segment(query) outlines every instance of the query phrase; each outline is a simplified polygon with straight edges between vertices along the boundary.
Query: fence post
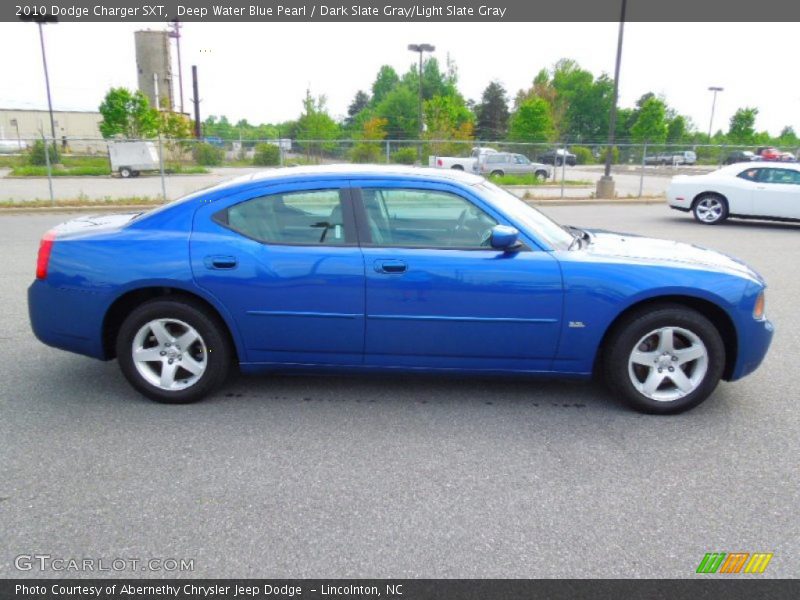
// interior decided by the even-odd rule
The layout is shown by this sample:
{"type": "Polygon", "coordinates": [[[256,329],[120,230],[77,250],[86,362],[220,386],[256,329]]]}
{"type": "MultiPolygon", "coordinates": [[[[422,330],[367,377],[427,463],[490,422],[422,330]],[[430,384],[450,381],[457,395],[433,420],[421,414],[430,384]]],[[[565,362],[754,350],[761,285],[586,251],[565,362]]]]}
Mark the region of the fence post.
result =
{"type": "Polygon", "coordinates": [[[563,200],[565,193],[565,179],[566,161],[567,151],[566,146],[567,145],[563,144],[563,148],[564,152],[563,156],[561,158],[562,163],[561,192],[561,197],[563,200]]]}
{"type": "Polygon", "coordinates": [[[643,148],[640,175],[640,182],[639,189],[638,198],[641,199],[643,192],[643,182],[645,171],[645,165],[646,167],[645,159],[647,152],[647,142],[645,141],[643,148]]]}
{"type": "Polygon", "coordinates": [[[163,152],[163,146],[161,132],[158,136],[159,150],[159,162],[161,182],[162,192],[162,197],[165,203],[167,201],[165,181],[164,165],[163,152]]]}
{"type": "MultiPolygon", "coordinates": [[[[44,145],[46,165],[47,171],[49,191],[51,206],[54,206],[54,194],[53,189],[52,176],[51,163],[49,153],[49,147],[46,136],[42,134],[44,145]]],[[[55,147],[55,140],[53,140],[54,149],[55,147]]]]}
{"type": "Polygon", "coordinates": [[[390,162],[390,141],[386,139],[385,145],[386,163],[389,164],[390,162]]]}

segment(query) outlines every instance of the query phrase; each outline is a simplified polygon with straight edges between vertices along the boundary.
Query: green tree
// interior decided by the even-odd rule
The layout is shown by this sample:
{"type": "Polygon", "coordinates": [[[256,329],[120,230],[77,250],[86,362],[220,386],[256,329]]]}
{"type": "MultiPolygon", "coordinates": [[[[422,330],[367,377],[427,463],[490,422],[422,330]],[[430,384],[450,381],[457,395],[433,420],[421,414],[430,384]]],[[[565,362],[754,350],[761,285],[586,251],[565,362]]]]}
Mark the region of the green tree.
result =
{"type": "Polygon", "coordinates": [[[475,110],[477,118],[476,134],[480,139],[489,140],[499,140],[505,137],[508,129],[509,109],[505,90],[500,83],[493,81],[487,86],[483,92],[480,104],[476,105],[475,110]]]}
{"type": "Polygon", "coordinates": [[[666,140],[668,129],[666,119],[666,107],[664,101],[656,97],[650,97],[645,100],[640,109],[636,120],[631,128],[631,136],[634,141],[641,143],[662,143],[666,140]]]}
{"type": "Polygon", "coordinates": [[[360,141],[354,147],[351,152],[351,158],[354,162],[363,163],[376,163],[380,161],[382,156],[380,141],[386,138],[386,133],[385,128],[387,124],[387,120],[379,117],[373,117],[364,121],[362,128],[357,137],[360,141]]]}
{"type": "Polygon", "coordinates": [[[383,99],[375,108],[376,116],[386,119],[387,123],[386,129],[389,137],[393,139],[416,139],[419,135],[418,112],[418,94],[407,87],[398,85],[386,95],[383,99]]]}
{"type": "Polygon", "coordinates": [[[683,142],[688,130],[688,124],[686,118],[681,115],[677,115],[668,122],[667,136],[666,139],[668,143],[676,144],[683,142]]]}
{"type": "Polygon", "coordinates": [[[123,136],[130,139],[154,137],[157,133],[159,126],[158,110],[151,108],[147,97],[140,91],[132,92],[124,87],[119,88],[111,88],[106,94],[99,108],[102,118],[99,128],[104,138],[109,138],[115,136],[123,136]]]}
{"type": "Polygon", "coordinates": [[[326,141],[338,138],[340,128],[327,112],[325,95],[316,98],[312,97],[309,89],[303,102],[304,111],[298,121],[297,134],[300,140],[305,141],[304,145],[308,156],[325,151],[330,151],[335,147],[326,141]]]}
{"type": "Polygon", "coordinates": [[[551,140],[554,133],[554,129],[550,104],[545,100],[538,97],[533,97],[523,101],[511,117],[509,125],[509,140],[523,142],[543,142],[551,140]]]}
{"type": "Polygon", "coordinates": [[[378,74],[375,81],[372,85],[372,101],[373,105],[377,105],[382,102],[387,95],[396,87],[400,80],[396,72],[391,66],[383,65],[379,70],[378,74]]]}
{"type": "Polygon", "coordinates": [[[749,144],[753,143],[756,134],[755,129],[755,120],[758,113],[758,109],[753,107],[746,107],[744,108],[739,108],[731,118],[729,129],[727,136],[729,141],[736,144],[749,144]]]}
{"type": "Polygon", "coordinates": [[[424,112],[427,130],[425,134],[426,139],[431,140],[429,149],[435,155],[452,154],[461,154],[470,147],[464,143],[473,139],[473,124],[474,116],[469,110],[461,97],[454,95],[436,96],[424,103],[424,112]]]}
{"type": "Polygon", "coordinates": [[[348,108],[348,116],[346,120],[346,125],[351,126],[354,122],[355,118],[364,110],[368,107],[370,100],[369,96],[363,90],[358,90],[353,100],[348,108]]]}

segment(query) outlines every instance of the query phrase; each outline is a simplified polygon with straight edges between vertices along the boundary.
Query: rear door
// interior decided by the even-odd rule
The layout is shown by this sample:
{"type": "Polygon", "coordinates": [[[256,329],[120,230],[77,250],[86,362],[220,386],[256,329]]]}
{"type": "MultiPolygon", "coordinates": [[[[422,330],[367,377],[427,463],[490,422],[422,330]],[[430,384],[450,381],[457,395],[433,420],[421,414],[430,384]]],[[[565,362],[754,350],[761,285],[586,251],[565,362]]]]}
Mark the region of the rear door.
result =
{"type": "Polygon", "coordinates": [[[196,211],[191,242],[191,259],[194,276],[199,285],[217,298],[232,314],[246,347],[246,362],[349,365],[362,363],[364,335],[364,263],[357,241],[350,192],[346,184],[335,180],[300,184],[284,184],[242,193],[227,199],[203,206],[196,211]]]}
{"type": "Polygon", "coordinates": [[[462,368],[492,370],[549,370],[556,351],[559,336],[563,294],[560,267],[550,253],[539,250],[530,243],[517,253],[504,253],[480,244],[494,224],[511,224],[477,197],[453,186],[425,182],[353,181],[355,206],[366,269],[365,362],[370,365],[430,368],[462,368]]]}

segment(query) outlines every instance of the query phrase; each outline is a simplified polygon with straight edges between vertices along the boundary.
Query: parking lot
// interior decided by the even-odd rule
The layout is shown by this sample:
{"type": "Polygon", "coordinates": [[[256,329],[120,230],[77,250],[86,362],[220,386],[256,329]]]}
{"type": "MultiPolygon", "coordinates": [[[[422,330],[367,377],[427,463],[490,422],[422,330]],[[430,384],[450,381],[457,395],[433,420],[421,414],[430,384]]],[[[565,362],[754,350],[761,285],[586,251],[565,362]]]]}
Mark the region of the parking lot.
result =
{"type": "Polygon", "coordinates": [[[121,572],[126,576],[265,577],[691,577],[706,552],[774,552],[764,577],[795,577],[800,570],[800,532],[798,528],[800,441],[795,379],[800,361],[800,328],[795,320],[800,287],[794,268],[800,258],[800,225],[735,222],[708,228],[661,205],[544,208],[560,222],[668,238],[705,245],[745,259],[768,280],[767,313],[778,328],[773,346],[761,370],[737,383],[723,383],[709,401],[680,417],[654,417],[633,413],[592,383],[514,379],[406,377],[240,377],[203,404],[167,407],[144,400],[126,384],[115,362],[103,363],[46,347],[34,338],[28,325],[25,291],[33,277],[39,236],[68,214],[0,214],[1,286],[0,489],[1,577],[65,575],[57,572],[17,571],[13,559],[20,554],[45,553],[63,558],[194,558],[193,573],[121,572]]]}

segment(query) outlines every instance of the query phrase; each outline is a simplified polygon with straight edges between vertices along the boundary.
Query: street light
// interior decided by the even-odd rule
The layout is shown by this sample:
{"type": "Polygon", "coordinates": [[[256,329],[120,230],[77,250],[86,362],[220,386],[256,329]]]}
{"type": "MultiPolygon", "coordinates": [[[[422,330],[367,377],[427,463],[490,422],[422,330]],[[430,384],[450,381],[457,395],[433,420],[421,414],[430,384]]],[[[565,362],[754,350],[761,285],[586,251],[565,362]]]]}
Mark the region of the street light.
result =
{"type": "Polygon", "coordinates": [[[35,16],[31,15],[20,15],[20,20],[28,22],[36,22],[39,28],[40,41],[43,65],[45,78],[52,138],[54,145],[56,140],[55,127],[52,105],[48,71],[43,33],[43,25],[49,23],[58,23],[58,17],[48,14],[40,14],[35,16]]]}
{"type": "Polygon", "coordinates": [[[422,141],[424,128],[423,121],[423,113],[422,109],[423,97],[422,81],[423,57],[424,52],[435,52],[435,46],[428,44],[409,44],[407,48],[410,51],[419,53],[419,107],[418,111],[419,127],[419,137],[420,141],[418,147],[418,160],[421,165],[422,159],[422,141]]]}
{"type": "Polygon", "coordinates": [[[608,146],[606,152],[604,175],[599,180],[596,187],[596,198],[614,198],[614,182],[611,173],[612,153],[615,141],[615,133],[617,112],[619,81],[620,70],[627,0],[622,0],[615,68],[614,82],[611,111],[609,121],[608,146]]]}
{"type": "Polygon", "coordinates": [[[713,92],[713,96],[711,113],[708,133],[709,143],[711,142],[712,128],[715,109],[716,98],[718,92],[724,91],[724,88],[720,87],[712,86],[707,89],[713,92]]]}

